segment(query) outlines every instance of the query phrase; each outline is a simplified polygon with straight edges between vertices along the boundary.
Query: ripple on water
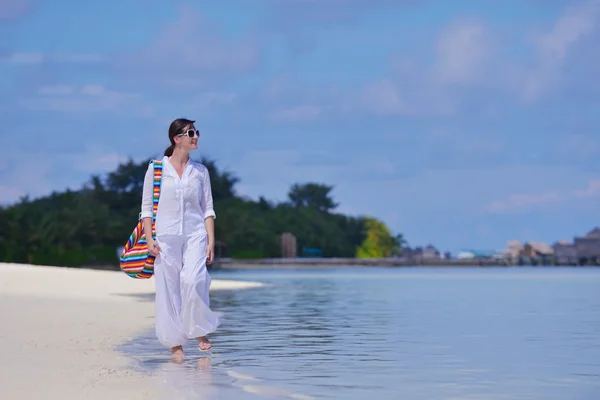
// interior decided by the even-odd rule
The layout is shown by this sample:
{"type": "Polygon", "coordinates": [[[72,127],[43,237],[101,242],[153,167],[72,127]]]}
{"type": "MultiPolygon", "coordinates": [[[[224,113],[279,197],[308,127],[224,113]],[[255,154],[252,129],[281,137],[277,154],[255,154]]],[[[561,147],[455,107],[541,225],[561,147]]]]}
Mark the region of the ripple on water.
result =
{"type": "Polygon", "coordinates": [[[137,360],[137,368],[157,377],[168,399],[258,399],[262,398],[299,399],[419,399],[436,400],[497,399],[592,400],[600,398],[600,313],[600,270],[530,269],[458,270],[353,269],[322,271],[254,271],[213,273],[213,278],[244,279],[271,283],[265,287],[246,290],[214,292],[211,307],[223,313],[223,322],[218,332],[212,336],[214,350],[201,356],[191,341],[185,348],[188,355],[182,365],[169,362],[168,351],[160,346],[151,332],[123,346],[122,350],[137,360]]]}

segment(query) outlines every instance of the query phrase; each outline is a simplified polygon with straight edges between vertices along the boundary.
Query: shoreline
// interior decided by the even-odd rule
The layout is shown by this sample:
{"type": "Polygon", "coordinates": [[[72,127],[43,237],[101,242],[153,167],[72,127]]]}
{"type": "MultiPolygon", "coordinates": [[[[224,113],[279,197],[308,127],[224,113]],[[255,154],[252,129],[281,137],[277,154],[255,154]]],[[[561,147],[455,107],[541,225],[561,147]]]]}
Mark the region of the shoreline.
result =
{"type": "Polygon", "coordinates": [[[242,269],[263,268],[313,268],[346,267],[351,268],[355,267],[406,268],[426,268],[430,267],[451,268],[507,267],[597,267],[597,265],[577,265],[554,263],[525,264],[511,263],[504,260],[496,259],[485,259],[447,260],[443,259],[409,260],[398,258],[361,259],[355,258],[281,258],[247,259],[219,258],[215,263],[213,270],[242,269]]]}
{"type": "MultiPolygon", "coordinates": [[[[527,264],[508,263],[501,260],[429,260],[411,261],[400,259],[366,259],[344,258],[279,258],[245,259],[221,258],[214,261],[216,262],[209,267],[209,273],[221,271],[250,270],[272,270],[307,269],[312,270],[338,268],[347,268],[352,269],[357,268],[416,268],[420,269],[435,268],[453,269],[470,268],[596,268],[600,267],[600,265],[582,265],[561,263],[527,264]]],[[[78,266],[52,266],[56,268],[72,270],[87,270],[122,273],[117,264],[105,264],[91,265],[87,264],[78,266]]],[[[236,281],[213,280],[215,287],[211,286],[211,290],[218,290],[222,288],[236,289],[236,281]]],[[[239,288],[247,288],[245,283],[239,288]]],[[[135,280],[141,283],[145,280],[135,280]]]]}
{"type": "MultiPolygon", "coordinates": [[[[20,264],[0,263],[0,327],[1,349],[5,362],[0,365],[0,374],[3,378],[2,391],[4,397],[12,399],[46,398],[50,396],[58,398],[82,398],[103,400],[107,398],[142,399],[157,398],[157,385],[153,378],[135,370],[134,360],[117,350],[118,346],[153,328],[154,318],[154,302],[147,299],[154,294],[154,279],[142,280],[132,279],[120,271],[113,271],[20,264]]],[[[213,279],[210,291],[233,290],[263,286],[263,283],[213,279]]]]}

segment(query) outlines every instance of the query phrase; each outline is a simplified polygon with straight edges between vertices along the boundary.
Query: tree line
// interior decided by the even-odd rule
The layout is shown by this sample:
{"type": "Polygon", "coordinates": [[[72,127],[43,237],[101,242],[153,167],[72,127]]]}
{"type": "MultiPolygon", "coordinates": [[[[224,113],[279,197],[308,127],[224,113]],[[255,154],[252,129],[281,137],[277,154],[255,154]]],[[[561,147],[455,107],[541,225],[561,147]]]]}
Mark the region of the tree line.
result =
{"type": "MultiPolygon", "coordinates": [[[[77,191],[67,190],[36,199],[25,197],[15,204],[0,208],[0,261],[52,265],[75,266],[100,264],[118,266],[117,248],[124,245],[138,219],[144,176],[150,159],[139,162],[127,161],[105,176],[95,175],[77,191]]],[[[366,216],[354,217],[335,212],[338,206],[331,197],[332,186],[316,183],[295,184],[290,187],[287,201],[276,203],[261,197],[256,201],[237,195],[235,188],[240,179],[228,171],[221,171],[213,160],[203,158],[199,161],[209,169],[215,210],[218,215],[215,226],[216,240],[225,245],[221,247],[222,256],[237,258],[260,258],[281,257],[280,234],[290,232],[296,236],[298,252],[300,256],[303,248],[319,248],[323,257],[384,257],[399,253],[403,240],[401,235],[393,236],[383,222],[366,216]]]]}

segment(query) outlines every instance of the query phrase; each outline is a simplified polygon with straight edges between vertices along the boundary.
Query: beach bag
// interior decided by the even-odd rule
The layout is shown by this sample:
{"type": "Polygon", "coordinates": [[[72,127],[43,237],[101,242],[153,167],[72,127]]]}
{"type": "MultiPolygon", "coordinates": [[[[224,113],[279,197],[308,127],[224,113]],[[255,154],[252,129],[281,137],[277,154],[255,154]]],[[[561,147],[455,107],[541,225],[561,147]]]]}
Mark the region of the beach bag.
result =
{"type": "MultiPolygon", "coordinates": [[[[121,270],[134,279],[148,279],[153,277],[155,257],[149,253],[146,237],[143,227],[143,221],[140,214],[140,218],[123,249],[120,258],[120,266],[121,270]]],[[[156,233],[155,228],[155,224],[161,187],[161,182],[163,170],[162,161],[153,160],[153,205],[152,228],[152,237],[155,238],[156,233]]]]}

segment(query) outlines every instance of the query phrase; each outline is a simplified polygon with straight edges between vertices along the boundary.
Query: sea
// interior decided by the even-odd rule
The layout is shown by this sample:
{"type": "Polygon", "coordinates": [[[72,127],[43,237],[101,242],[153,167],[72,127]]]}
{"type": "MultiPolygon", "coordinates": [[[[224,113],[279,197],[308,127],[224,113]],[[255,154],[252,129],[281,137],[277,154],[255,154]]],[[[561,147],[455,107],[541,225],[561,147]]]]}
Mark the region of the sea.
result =
{"type": "Polygon", "coordinates": [[[211,308],[221,313],[222,323],[217,333],[210,336],[213,346],[211,352],[199,353],[192,340],[186,348],[186,360],[181,364],[171,363],[169,351],[157,343],[153,329],[118,348],[131,357],[137,370],[152,375],[157,384],[157,397],[169,399],[249,399],[484,400],[600,400],[600,267],[505,267],[297,268],[286,267],[251,270],[215,270],[210,273],[212,278],[263,282],[263,288],[211,292],[211,308]]]}

